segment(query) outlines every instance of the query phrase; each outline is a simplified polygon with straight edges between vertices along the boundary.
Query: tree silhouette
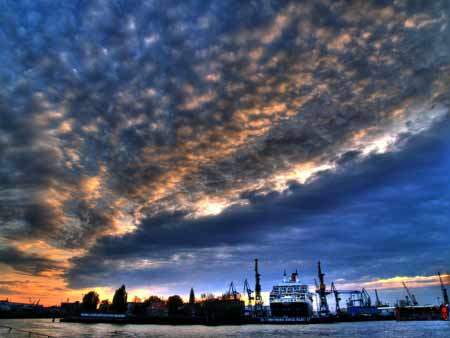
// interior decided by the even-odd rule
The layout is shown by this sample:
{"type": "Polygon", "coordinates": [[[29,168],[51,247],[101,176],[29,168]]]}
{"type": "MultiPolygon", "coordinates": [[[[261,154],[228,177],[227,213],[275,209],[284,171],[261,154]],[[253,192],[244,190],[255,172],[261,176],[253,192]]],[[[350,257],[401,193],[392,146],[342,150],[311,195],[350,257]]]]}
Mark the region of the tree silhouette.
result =
{"type": "Polygon", "coordinates": [[[181,308],[183,305],[184,304],[183,301],[179,295],[169,296],[167,303],[168,311],[169,316],[170,315],[175,315],[180,313],[181,312],[181,308]]]}
{"type": "Polygon", "coordinates": [[[107,313],[109,310],[109,305],[110,305],[108,300],[106,299],[107,300],[102,300],[99,307],[99,311],[103,313],[107,313]]]}
{"type": "Polygon", "coordinates": [[[154,303],[158,303],[162,302],[161,298],[160,298],[157,296],[151,295],[153,296],[149,296],[149,298],[147,298],[144,302],[144,306],[147,307],[154,303]]]}
{"type": "Polygon", "coordinates": [[[126,290],[125,285],[123,285],[118,289],[116,290],[113,298],[112,307],[113,311],[117,313],[125,313],[127,310],[127,294],[126,290]]]}
{"type": "Polygon", "coordinates": [[[190,291],[189,304],[195,304],[195,297],[194,290],[192,287],[190,291]]]}
{"type": "Polygon", "coordinates": [[[84,311],[91,312],[95,312],[97,308],[97,306],[99,302],[99,295],[95,291],[91,291],[89,292],[83,296],[82,305],[84,311]]]}

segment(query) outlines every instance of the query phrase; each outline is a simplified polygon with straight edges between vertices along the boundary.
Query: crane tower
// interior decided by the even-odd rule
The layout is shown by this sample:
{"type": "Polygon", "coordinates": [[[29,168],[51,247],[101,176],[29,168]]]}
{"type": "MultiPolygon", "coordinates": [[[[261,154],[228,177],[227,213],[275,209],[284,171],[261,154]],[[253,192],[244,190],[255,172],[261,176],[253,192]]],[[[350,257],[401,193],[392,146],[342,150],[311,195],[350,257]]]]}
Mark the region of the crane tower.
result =
{"type": "Polygon", "coordinates": [[[441,288],[443,295],[443,304],[445,305],[449,305],[449,298],[446,286],[445,286],[441,277],[441,275],[439,271],[438,273],[441,286],[441,288]]]}
{"type": "Polygon", "coordinates": [[[330,313],[329,308],[326,296],[330,293],[326,291],[326,286],[324,280],[324,276],[326,275],[322,272],[321,268],[321,264],[319,260],[317,267],[318,265],[318,271],[319,285],[319,289],[316,291],[319,295],[319,301],[320,299],[319,308],[319,316],[328,316],[330,313]]]}
{"type": "Polygon", "coordinates": [[[256,316],[261,315],[263,311],[263,302],[261,294],[261,289],[260,278],[261,276],[259,272],[258,265],[258,259],[255,259],[255,301],[254,312],[256,316]]]}

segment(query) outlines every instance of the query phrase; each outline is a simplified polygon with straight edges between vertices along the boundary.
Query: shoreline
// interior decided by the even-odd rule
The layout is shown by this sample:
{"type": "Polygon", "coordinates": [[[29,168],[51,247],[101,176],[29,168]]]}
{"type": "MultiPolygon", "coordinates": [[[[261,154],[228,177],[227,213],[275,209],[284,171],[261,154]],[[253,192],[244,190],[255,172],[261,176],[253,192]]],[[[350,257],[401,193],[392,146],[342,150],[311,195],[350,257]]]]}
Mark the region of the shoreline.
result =
{"type": "Polygon", "coordinates": [[[255,324],[266,325],[303,325],[326,324],[357,322],[391,321],[395,321],[394,318],[323,318],[311,318],[310,320],[268,319],[244,318],[240,320],[228,321],[209,321],[199,318],[141,318],[137,317],[133,318],[90,318],[74,316],[70,317],[60,318],[60,322],[67,322],[93,324],[102,323],[117,324],[162,325],[184,326],[189,325],[220,326],[247,325],[255,324]]]}

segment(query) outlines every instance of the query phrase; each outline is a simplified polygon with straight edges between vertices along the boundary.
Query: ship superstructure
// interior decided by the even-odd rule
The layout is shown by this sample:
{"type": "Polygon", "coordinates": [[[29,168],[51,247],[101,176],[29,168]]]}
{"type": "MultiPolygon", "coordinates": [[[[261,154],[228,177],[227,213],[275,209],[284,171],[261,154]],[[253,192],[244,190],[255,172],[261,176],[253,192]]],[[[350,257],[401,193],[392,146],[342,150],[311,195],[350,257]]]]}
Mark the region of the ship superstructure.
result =
{"type": "Polygon", "coordinates": [[[287,277],[285,272],[281,283],[274,285],[270,295],[270,305],[272,317],[277,317],[300,318],[307,320],[312,316],[313,310],[312,306],[313,298],[313,293],[309,292],[308,285],[302,284],[298,278],[298,271],[292,273],[290,278],[287,277]]]}

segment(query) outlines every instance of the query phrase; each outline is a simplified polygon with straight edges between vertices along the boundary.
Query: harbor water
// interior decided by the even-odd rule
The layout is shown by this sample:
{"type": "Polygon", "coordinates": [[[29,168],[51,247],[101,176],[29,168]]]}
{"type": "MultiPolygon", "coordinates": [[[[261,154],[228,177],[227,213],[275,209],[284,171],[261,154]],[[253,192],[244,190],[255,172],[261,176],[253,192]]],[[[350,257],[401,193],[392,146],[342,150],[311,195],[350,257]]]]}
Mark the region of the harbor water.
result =
{"type": "MultiPolygon", "coordinates": [[[[254,325],[209,327],[203,326],[172,326],[150,325],[122,325],[100,324],[61,323],[57,320],[53,323],[51,319],[0,319],[0,337],[14,338],[21,337],[29,337],[27,331],[55,337],[89,338],[93,337],[98,338],[126,337],[135,338],[153,337],[158,338],[205,338],[209,337],[220,338],[225,337],[232,338],[249,338],[253,337],[262,338],[282,337],[286,338],[291,337],[314,338],[322,337],[337,338],[436,338],[450,338],[450,323],[442,321],[400,322],[391,321],[303,325],[254,325]],[[13,330],[9,333],[3,326],[11,327],[22,331],[13,330]]],[[[40,336],[32,334],[31,338],[40,336]]]]}

